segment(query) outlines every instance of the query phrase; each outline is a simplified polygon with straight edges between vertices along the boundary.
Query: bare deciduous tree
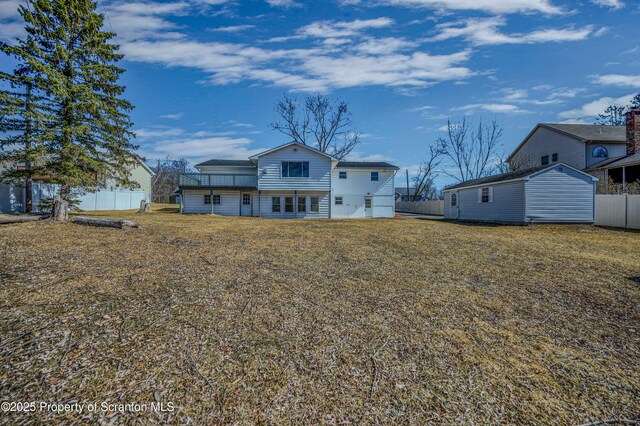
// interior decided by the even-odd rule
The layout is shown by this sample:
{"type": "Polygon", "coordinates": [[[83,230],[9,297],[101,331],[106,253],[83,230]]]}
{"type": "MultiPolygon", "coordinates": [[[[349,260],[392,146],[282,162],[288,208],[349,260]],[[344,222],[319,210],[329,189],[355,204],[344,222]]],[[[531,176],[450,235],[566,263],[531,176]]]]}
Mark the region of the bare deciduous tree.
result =
{"type": "Polygon", "coordinates": [[[188,168],[188,163],[186,159],[182,158],[183,159],[173,160],[169,158],[163,160],[158,160],[157,166],[153,170],[155,174],[152,185],[153,202],[160,203],[168,203],[172,194],[178,186],[179,176],[182,173],[186,172],[188,168]]]}
{"type": "Polygon", "coordinates": [[[422,162],[417,176],[413,178],[415,191],[412,197],[412,201],[416,201],[420,198],[425,196],[430,199],[436,198],[437,190],[434,184],[434,181],[438,174],[438,169],[442,161],[442,152],[438,146],[431,145],[429,148],[429,152],[427,158],[422,162]]]}
{"type": "Polygon", "coordinates": [[[457,122],[447,121],[447,138],[438,138],[437,145],[442,154],[450,160],[456,172],[452,172],[443,168],[444,173],[460,182],[489,175],[495,171],[496,161],[499,145],[503,131],[502,127],[495,119],[488,123],[484,123],[481,118],[476,131],[472,131],[469,122],[465,118],[457,122]]]}
{"type": "Polygon", "coordinates": [[[513,156],[509,162],[506,154],[502,154],[499,158],[499,160],[495,167],[496,171],[499,173],[504,173],[517,171],[526,169],[535,166],[535,163],[529,155],[522,155],[518,154],[513,156]]]}
{"type": "Polygon", "coordinates": [[[347,105],[344,101],[332,100],[325,96],[318,94],[306,98],[304,104],[304,110],[299,113],[297,99],[285,96],[278,102],[276,110],[283,121],[272,123],[272,128],[290,137],[294,141],[310,146],[327,153],[339,159],[346,157],[360,142],[360,134],[351,130],[352,123],[347,105]]]}

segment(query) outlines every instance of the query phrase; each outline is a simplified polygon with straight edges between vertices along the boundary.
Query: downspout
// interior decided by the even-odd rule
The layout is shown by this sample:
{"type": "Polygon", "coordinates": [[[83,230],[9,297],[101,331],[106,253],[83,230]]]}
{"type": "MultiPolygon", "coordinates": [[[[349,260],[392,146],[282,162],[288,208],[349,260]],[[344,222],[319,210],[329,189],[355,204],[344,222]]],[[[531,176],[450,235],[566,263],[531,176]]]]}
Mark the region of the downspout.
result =
{"type": "Polygon", "coordinates": [[[242,216],[243,194],[241,189],[239,192],[239,216],[242,216]]]}
{"type": "Polygon", "coordinates": [[[294,190],[294,201],[293,205],[294,211],[294,218],[297,218],[298,206],[297,194],[297,190],[294,190]]]}
{"type": "Polygon", "coordinates": [[[260,219],[262,217],[261,202],[261,192],[262,191],[258,190],[258,203],[259,215],[260,219]]]}
{"type": "Polygon", "coordinates": [[[213,216],[214,212],[214,194],[213,189],[210,189],[210,193],[211,209],[211,213],[213,216]]]}

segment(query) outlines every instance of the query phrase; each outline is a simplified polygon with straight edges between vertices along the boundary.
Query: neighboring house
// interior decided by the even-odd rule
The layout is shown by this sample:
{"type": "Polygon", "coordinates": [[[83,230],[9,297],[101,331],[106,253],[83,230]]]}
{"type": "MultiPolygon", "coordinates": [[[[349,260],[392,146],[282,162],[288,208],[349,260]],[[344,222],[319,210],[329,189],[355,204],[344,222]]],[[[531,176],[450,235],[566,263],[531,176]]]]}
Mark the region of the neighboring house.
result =
{"type": "Polygon", "coordinates": [[[513,168],[539,166],[561,162],[578,169],[583,170],[601,179],[611,178],[614,183],[626,184],[640,179],[640,109],[634,108],[626,114],[626,126],[613,126],[578,124],[538,124],[526,137],[507,159],[513,168]]]}
{"type": "Polygon", "coordinates": [[[300,143],[291,142],[253,156],[246,160],[210,160],[195,166],[199,173],[186,173],[181,175],[179,185],[181,213],[203,213],[237,216],[249,216],[295,218],[345,218],[368,217],[393,217],[395,213],[394,192],[393,182],[397,167],[384,162],[356,162],[340,161],[332,156],[300,143]]]}
{"type": "Polygon", "coordinates": [[[395,200],[399,202],[412,201],[415,194],[416,188],[414,187],[396,187],[395,190],[395,200]]]}
{"type": "MultiPolygon", "coordinates": [[[[120,210],[137,208],[142,200],[151,201],[151,196],[153,171],[146,165],[142,159],[138,158],[138,162],[130,171],[129,179],[136,184],[130,187],[119,186],[113,179],[108,178],[101,184],[97,186],[95,191],[80,194],[76,197],[79,201],[78,208],[82,210],[120,210]]],[[[23,185],[5,182],[0,184],[0,213],[23,213],[25,209],[25,189],[23,185]]],[[[38,203],[42,200],[55,196],[59,190],[59,185],[47,182],[36,178],[33,182],[32,189],[32,203],[34,212],[38,211],[38,203]]],[[[12,166],[4,165],[5,169],[12,166]]]]}
{"type": "Polygon", "coordinates": [[[445,218],[473,221],[520,224],[541,223],[593,223],[595,218],[595,186],[598,179],[584,172],[563,163],[557,163],[549,165],[539,166],[519,171],[470,180],[444,189],[445,211],[445,218]]]}

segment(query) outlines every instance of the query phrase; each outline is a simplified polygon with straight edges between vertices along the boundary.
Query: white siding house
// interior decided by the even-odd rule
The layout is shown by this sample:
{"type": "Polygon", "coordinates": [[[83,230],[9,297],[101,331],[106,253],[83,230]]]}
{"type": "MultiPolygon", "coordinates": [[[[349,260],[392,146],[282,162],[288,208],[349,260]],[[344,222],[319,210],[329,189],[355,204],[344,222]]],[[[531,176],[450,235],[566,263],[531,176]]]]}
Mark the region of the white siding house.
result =
{"type": "Polygon", "coordinates": [[[445,208],[445,218],[450,219],[469,221],[519,224],[542,223],[593,223],[595,219],[595,185],[598,179],[563,163],[536,167],[524,170],[467,181],[448,188],[444,190],[445,208]]]}
{"type": "Polygon", "coordinates": [[[212,160],[196,165],[199,173],[183,174],[180,179],[181,209],[182,213],[203,213],[240,216],[252,216],[282,218],[345,218],[368,217],[393,217],[395,213],[393,179],[398,167],[382,162],[341,162],[329,155],[302,144],[291,142],[253,156],[248,160],[212,160]]]}

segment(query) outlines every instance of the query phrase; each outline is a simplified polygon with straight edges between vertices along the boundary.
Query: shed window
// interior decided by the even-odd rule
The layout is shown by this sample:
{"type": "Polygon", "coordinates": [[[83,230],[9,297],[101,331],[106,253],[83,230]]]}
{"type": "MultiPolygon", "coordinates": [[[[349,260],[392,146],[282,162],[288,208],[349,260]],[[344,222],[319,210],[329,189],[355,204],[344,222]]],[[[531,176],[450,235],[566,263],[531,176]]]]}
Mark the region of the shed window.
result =
{"type": "Polygon", "coordinates": [[[493,188],[491,187],[484,187],[479,189],[478,190],[478,203],[492,203],[493,201],[493,188]]]}
{"type": "Polygon", "coordinates": [[[282,161],[282,177],[309,177],[309,161],[299,162],[294,162],[282,161]]]}
{"type": "Polygon", "coordinates": [[[343,205],[343,197],[341,196],[336,196],[335,199],[335,205],[343,205]]]}
{"type": "Polygon", "coordinates": [[[559,154],[555,153],[553,154],[552,155],[552,162],[557,162],[558,160],[558,155],[559,154]]]}
{"type": "Polygon", "coordinates": [[[204,204],[206,205],[210,205],[211,203],[211,195],[209,194],[205,194],[204,197],[204,204]]]}
{"type": "Polygon", "coordinates": [[[294,212],[293,199],[294,201],[293,197],[285,197],[285,212],[290,213],[294,212]]]}
{"type": "Polygon", "coordinates": [[[213,204],[216,205],[220,205],[221,203],[221,195],[213,195],[213,204]]]}
{"type": "Polygon", "coordinates": [[[280,197],[272,197],[272,212],[280,212],[281,210],[281,201],[280,197]]]}
{"type": "Polygon", "coordinates": [[[455,207],[456,205],[457,207],[457,194],[455,193],[454,192],[451,196],[451,206],[455,207]]]}
{"type": "Polygon", "coordinates": [[[379,172],[371,172],[371,181],[378,181],[379,179],[379,172]]]}
{"type": "Polygon", "coordinates": [[[306,197],[298,197],[298,202],[297,211],[300,212],[306,212],[306,197]]]}
{"type": "Polygon", "coordinates": [[[347,179],[347,172],[341,171],[339,173],[339,179],[347,179]]]}
{"type": "Polygon", "coordinates": [[[606,148],[602,146],[598,146],[594,148],[592,152],[592,156],[595,158],[607,158],[608,156],[608,152],[606,148]]]}
{"type": "Polygon", "coordinates": [[[541,165],[548,165],[549,163],[549,156],[547,155],[541,157],[541,165]]]}
{"type": "Polygon", "coordinates": [[[319,211],[319,197],[310,197],[310,212],[313,213],[318,213],[319,211]]]}

